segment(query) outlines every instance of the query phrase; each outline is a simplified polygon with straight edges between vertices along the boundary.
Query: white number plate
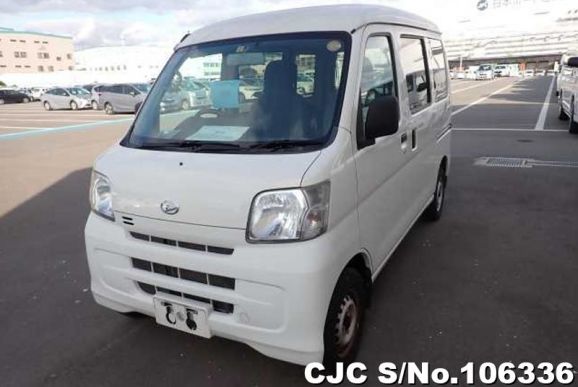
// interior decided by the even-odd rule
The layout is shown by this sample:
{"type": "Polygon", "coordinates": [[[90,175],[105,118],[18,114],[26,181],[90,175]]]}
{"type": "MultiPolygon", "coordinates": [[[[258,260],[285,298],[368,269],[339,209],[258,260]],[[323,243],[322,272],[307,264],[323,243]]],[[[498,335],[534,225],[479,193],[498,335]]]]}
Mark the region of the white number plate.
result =
{"type": "Polygon", "coordinates": [[[208,323],[209,308],[200,305],[184,304],[178,301],[176,302],[169,298],[161,298],[153,297],[154,303],[156,322],[161,325],[165,326],[185,332],[208,338],[212,337],[208,323]]]}

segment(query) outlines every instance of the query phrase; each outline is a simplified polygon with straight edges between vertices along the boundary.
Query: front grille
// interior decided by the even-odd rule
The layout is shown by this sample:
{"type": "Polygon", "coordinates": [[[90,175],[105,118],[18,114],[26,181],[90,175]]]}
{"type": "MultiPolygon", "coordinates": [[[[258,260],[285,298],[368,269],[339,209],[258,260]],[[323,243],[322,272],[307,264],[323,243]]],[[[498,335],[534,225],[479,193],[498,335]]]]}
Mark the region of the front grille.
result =
{"type": "Polygon", "coordinates": [[[132,258],[132,263],[134,268],[172,277],[190,281],[233,290],[235,289],[235,279],[228,277],[205,273],[189,270],[167,265],[152,262],[136,258],[132,258]]]}
{"type": "Polygon", "coordinates": [[[217,254],[228,255],[232,255],[235,249],[229,248],[221,247],[194,243],[170,239],[134,232],[130,232],[130,234],[133,238],[144,241],[187,249],[192,250],[203,251],[217,254]]]}
{"type": "Polygon", "coordinates": [[[136,282],[142,291],[146,293],[151,295],[155,295],[158,293],[162,293],[184,298],[211,305],[213,306],[213,311],[226,314],[232,314],[234,311],[234,305],[230,303],[214,300],[183,293],[169,289],[148,284],[141,282],[136,282]]]}

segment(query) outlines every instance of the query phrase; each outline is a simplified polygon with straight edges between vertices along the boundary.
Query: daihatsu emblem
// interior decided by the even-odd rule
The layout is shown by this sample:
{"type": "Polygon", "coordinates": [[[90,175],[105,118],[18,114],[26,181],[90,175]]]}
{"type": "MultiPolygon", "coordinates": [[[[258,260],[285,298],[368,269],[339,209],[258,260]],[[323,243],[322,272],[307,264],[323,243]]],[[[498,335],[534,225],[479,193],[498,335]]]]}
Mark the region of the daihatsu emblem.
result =
{"type": "Polygon", "coordinates": [[[179,209],[178,205],[171,201],[166,200],[162,202],[160,206],[162,211],[167,214],[169,215],[173,215],[177,213],[178,213],[179,209]]]}

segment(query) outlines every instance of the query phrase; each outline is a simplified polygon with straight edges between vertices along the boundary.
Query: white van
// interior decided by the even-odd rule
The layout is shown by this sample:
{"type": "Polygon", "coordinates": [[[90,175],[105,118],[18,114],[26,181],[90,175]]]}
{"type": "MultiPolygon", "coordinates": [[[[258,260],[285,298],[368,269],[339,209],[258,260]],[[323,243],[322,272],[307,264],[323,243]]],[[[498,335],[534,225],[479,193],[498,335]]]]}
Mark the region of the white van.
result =
{"type": "Polygon", "coordinates": [[[157,80],[125,137],[95,161],[90,190],[92,210],[85,231],[92,292],[97,302],[120,313],[136,312],[154,317],[159,324],[204,337],[218,336],[240,341],[271,357],[295,363],[351,361],[356,354],[364,316],[371,294],[372,284],[404,236],[423,212],[432,221],[441,217],[450,159],[450,99],[447,64],[438,27],[421,17],[387,7],[350,5],[313,7],[242,17],[207,27],[183,38],[157,80]],[[166,93],[189,77],[201,77],[205,62],[221,75],[210,83],[210,106],[162,114],[160,106],[166,93]],[[263,88],[251,99],[240,98],[239,88],[247,77],[263,88]],[[306,94],[297,85],[301,74],[311,78],[312,88],[306,94]]]}
{"type": "Polygon", "coordinates": [[[558,116],[560,120],[567,120],[569,123],[568,129],[571,134],[578,134],[578,56],[568,58],[565,65],[562,70],[557,82],[558,86],[558,102],[559,114],[558,116]]]}

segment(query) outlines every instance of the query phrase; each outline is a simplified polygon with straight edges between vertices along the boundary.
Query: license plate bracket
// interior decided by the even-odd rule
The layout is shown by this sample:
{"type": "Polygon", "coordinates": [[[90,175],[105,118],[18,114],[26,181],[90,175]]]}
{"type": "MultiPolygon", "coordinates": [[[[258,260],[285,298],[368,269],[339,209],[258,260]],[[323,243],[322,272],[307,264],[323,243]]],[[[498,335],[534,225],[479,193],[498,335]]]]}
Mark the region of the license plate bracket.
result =
{"type": "Polygon", "coordinates": [[[156,322],[161,325],[188,333],[207,338],[212,337],[208,322],[208,317],[211,311],[211,308],[200,303],[192,302],[188,303],[176,298],[170,297],[153,297],[156,322]]]}

